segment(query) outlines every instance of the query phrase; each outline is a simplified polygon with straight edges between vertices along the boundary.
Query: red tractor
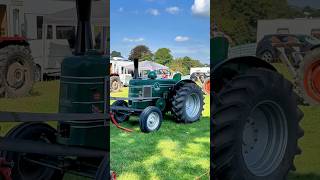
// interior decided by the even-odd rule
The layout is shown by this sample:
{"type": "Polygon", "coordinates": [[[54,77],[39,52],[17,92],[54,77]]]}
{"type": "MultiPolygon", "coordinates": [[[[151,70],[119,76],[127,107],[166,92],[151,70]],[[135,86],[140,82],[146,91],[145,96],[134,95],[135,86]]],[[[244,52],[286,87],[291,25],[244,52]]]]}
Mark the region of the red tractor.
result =
{"type": "Polygon", "coordinates": [[[8,3],[0,4],[0,97],[19,97],[27,95],[31,90],[34,83],[34,75],[35,67],[33,59],[30,52],[29,45],[27,41],[22,35],[22,28],[21,14],[23,6],[16,5],[14,8],[10,6],[10,2],[8,3]]]}

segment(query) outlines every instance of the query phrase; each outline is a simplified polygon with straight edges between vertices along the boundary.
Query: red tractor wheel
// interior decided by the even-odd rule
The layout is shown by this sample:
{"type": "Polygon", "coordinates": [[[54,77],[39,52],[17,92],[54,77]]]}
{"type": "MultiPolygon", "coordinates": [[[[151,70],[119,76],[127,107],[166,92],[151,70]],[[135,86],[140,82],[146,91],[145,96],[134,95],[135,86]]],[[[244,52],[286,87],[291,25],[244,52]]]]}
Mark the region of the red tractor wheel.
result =
{"type": "Polygon", "coordinates": [[[298,74],[298,80],[297,84],[299,85],[301,90],[300,94],[303,98],[308,104],[313,105],[320,104],[320,48],[318,48],[311,51],[310,54],[306,55],[299,68],[298,74]]]}
{"type": "Polygon", "coordinates": [[[210,78],[208,78],[204,81],[203,86],[203,91],[204,91],[206,95],[210,95],[210,78]]]}
{"type": "Polygon", "coordinates": [[[32,88],[34,83],[34,75],[35,67],[34,63],[33,58],[28,47],[16,45],[10,45],[0,49],[0,95],[4,93],[8,97],[20,97],[28,95],[32,88]]]}

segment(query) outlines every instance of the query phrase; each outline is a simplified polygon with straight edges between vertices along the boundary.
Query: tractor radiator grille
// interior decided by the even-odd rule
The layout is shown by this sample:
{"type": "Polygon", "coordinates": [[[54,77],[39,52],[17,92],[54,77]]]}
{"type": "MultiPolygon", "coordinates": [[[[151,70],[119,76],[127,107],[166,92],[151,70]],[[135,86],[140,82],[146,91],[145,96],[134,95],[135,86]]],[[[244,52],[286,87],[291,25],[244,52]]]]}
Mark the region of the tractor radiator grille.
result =
{"type": "Polygon", "coordinates": [[[143,88],[143,97],[152,97],[152,87],[148,86],[144,87],[143,88]]]}

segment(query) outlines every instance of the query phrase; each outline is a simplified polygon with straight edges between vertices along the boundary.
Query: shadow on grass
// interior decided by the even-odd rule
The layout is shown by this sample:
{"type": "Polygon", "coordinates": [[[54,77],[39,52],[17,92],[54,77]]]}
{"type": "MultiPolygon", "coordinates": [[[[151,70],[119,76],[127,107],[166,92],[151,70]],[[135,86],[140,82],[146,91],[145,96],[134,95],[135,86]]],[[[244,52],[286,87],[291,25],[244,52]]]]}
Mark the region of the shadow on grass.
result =
{"type": "Polygon", "coordinates": [[[288,180],[320,180],[320,175],[311,173],[307,174],[294,173],[290,173],[292,174],[289,174],[288,180]]]}

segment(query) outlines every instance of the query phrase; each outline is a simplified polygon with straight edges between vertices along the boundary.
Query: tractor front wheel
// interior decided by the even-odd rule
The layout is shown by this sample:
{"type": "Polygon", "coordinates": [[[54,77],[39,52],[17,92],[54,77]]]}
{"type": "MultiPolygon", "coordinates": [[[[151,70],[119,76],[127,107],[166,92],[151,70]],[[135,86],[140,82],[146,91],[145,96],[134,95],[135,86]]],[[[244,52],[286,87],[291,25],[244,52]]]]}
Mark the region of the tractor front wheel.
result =
{"type": "MultiPolygon", "coordinates": [[[[6,160],[14,162],[14,166],[12,170],[12,178],[15,180],[63,180],[63,173],[55,169],[44,166],[33,162],[32,160],[47,159],[48,157],[44,155],[31,154],[10,152],[4,151],[0,154],[7,159],[6,160]]],[[[7,138],[40,141],[54,143],[56,138],[55,136],[56,130],[47,124],[41,123],[24,123],[19,125],[10,131],[6,136],[7,138]]],[[[43,151],[41,148],[39,151],[43,151]]]]}
{"type": "Polygon", "coordinates": [[[200,87],[194,83],[186,83],[181,87],[177,90],[173,98],[172,107],[172,111],[175,118],[178,122],[191,123],[199,120],[202,114],[203,109],[204,101],[203,93],[200,87]]]}
{"type": "Polygon", "coordinates": [[[163,118],[161,110],[157,107],[153,106],[150,106],[143,110],[143,111],[140,115],[139,124],[140,122],[140,127],[141,131],[147,133],[159,130],[159,129],[161,126],[163,118]]]}
{"type": "Polygon", "coordinates": [[[298,139],[303,136],[303,131],[298,124],[304,115],[298,108],[295,95],[292,89],[291,83],[275,72],[263,69],[253,69],[242,75],[240,75],[234,78],[218,93],[214,95],[213,116],[212,121],[211,136],[214,140],[211,145],[212,158],[211,165],[214,178],[220,180],[254,180],[285,179],[290,169],[295,170],[293,162],[296,155],[302,153],[298,146],[298,139]]]}

